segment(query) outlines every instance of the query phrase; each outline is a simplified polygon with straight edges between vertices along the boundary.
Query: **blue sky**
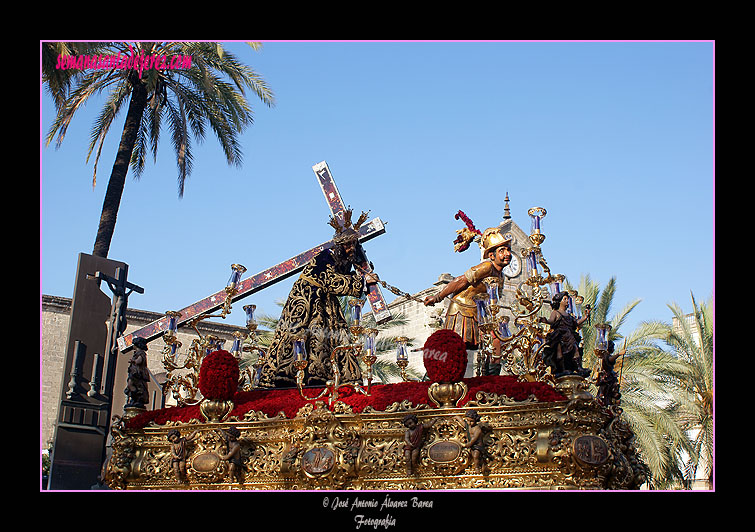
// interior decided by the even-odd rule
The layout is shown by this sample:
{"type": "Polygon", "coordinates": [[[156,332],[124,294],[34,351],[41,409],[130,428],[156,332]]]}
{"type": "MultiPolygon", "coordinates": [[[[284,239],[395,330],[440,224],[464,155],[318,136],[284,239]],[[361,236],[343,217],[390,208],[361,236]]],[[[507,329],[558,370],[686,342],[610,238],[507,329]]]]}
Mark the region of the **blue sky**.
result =
{"type": "MultiPolygon", "coordinates": [[[[545,207],[543,252],[552,271],[565,274],[574,285],[584,273],[603,285],[613,276],[618,280],[614,312],[637,298],[642,300],[622,330],[627,332],[644,320],[671,320],[667,305],[675,301],[691,312],[691,292],[699,302],[714,294],[714,42],[274,42],[256,52],[241,42],[226,46],[259,73],[275,92],[276,106],[269,108],[250,95],[255,122],[241,137],[244,166],[229,168],[213,136],[194,148],[194,167],[182,199],[178,199],[175,158],[170,144],[161,145],[156,163],[150,160],[140,181],[128,177],[109,257],[129,263],[129,279],[146,290],[129,298],[130,307],[161,312],[182,308],[226,286],[232,262],[245,265],[250,276],[331,238],[329,213],[311,166],[326,159],[345,202],[387,222],[386,234],[364,245],[382,279],[412,294],[429,286],[444,272],[459,275],[480,258],[477,248],[455,254],[451,244],[462,224],[453,215],[462,209],[481,230],[502,221],[505,192],[509,192],[512,217],[527,232],[529,207],[545,207]]],[[[125,112],[120,115],[100,158],[97,186],[92,188],[92,162],[85,163],[90,127],[102,101],[95,99],[75,118],[60,149],[42,143],[54,115],[49,95],[41,92],[40,150],[41,174],[41,293],[67,297],[72,295],[78,252],[90,253],[125,112]]],[[[294,277],[236,303],[228,323],[243,324],[243,304],[255,303],[260,311],[275,315],[294,281],[294,277]]]]}

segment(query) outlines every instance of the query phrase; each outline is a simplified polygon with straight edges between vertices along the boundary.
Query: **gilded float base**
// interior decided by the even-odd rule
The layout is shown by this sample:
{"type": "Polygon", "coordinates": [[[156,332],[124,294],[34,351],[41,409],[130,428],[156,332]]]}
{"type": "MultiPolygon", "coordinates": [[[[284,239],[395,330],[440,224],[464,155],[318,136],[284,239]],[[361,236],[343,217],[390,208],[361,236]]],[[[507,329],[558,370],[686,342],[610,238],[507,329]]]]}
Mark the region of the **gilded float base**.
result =
{"type": "Polygon", "coordinates": [[[127,430],[113,429],[112,455],[105,467],[105,481],[112,489],[163,490],[286,490],[353,489],[357,490],[530,489],[637,489],[644,482],[643,469],[632,444],[633,435],[627,426],[580,389],[563,402],[516,401],[494,394],[480,393],[461,408],[395,403],[383,411],[367,410],[355,414],[347,404],[336,403],[331,411],[324,403],[306,404],[293,419],[250,412],[241,419],[230,418],[221,423],[193,421],[127,430]],[[405,449],[406,415],[413,414],[425,428],[412,469],[405,449]],[[185,474],[180,476],[167,434],[172,428],[189,439],[185,447],[185,474]],[[480,415],[476,424],[465,415],[472,409],[480,415]],[[232,457],[231,453],[238,442],[238,453],[232,457]],[[238,429],[238,439],[228,435],[238,429]],[[482,437],[473,441],[477,431],[482,437]]]}

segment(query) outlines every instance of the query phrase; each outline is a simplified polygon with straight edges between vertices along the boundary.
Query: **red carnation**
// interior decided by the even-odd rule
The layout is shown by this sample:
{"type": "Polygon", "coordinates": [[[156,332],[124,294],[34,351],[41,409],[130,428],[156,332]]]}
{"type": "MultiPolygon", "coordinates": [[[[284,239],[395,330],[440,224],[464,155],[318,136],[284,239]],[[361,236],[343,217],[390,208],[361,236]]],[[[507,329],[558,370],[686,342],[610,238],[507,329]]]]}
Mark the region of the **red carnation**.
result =
{"type": "Polygon", "coordinates": [[[204,357],[200,368],[198,386],[200,391],[204,398],[208,399],[226,401],[233,398],[238,389],[240,374],[238,362],[233,355],[226,351],[222,350],[218,350],[211,353],[204,357]]]}
{"type": "Polygon", "coordinates": [[[461,336],[454,331],[446,329],[438,329],[426,341],[423,348],[423,361],[429,378],[432,382],[445,383],[452,383],[461,381],[466,371],[467,363],[467,353],[465,343],[461,336]]]}

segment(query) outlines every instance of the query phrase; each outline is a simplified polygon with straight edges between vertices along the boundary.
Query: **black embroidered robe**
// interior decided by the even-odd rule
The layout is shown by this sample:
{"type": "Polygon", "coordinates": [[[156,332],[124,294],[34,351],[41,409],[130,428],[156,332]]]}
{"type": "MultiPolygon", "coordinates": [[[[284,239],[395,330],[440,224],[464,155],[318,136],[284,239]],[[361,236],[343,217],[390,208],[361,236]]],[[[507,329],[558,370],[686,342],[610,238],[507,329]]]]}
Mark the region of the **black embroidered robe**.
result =
{"type": "MultiPolygon", "coordinates": [[[[306,330],[306,346],[308,362],[305,372],[304,385],[321,386],[333,378],[331,354],[335,347],[349,342],[347,323],[338,296],[360,297],[364,291],[363,277],[351,271],[351,265],[337,265],[330,250],[324,250],[312,259],[293,286],[283,309],[261,371],[260,385],[264,387],[296,387],[296,369],[294,365],[294,341],[301,332],[306,330]]],[[[339,366],[341,383],[361,382],[362,377],[358,362],[354,356],[346,351],[340,351],[337,361],[339,366]]]]}

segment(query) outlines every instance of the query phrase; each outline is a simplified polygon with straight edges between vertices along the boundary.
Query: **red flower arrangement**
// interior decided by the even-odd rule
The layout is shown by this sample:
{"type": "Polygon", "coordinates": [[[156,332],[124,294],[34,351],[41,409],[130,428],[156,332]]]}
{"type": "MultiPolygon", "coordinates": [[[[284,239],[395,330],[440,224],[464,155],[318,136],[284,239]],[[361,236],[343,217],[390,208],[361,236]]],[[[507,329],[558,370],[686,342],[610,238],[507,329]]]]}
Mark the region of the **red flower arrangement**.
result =
{"type": "Polygon", "coordinates": [[[240,374],[238,362],[232,354],[223,350],[219,350],[206,355],[201,364],[199,375],[198,387],[203,397],[207,399],[225,401],[233,399],[238,389],[240,374]]]}
{"type": "Polygon", "coordinates": [[[467,361],[467,353],[465,343],[459,334],[454,331],[446,329],[439,329],[429,336],[423,347],[423,361],[430,381],[441,383],[454,383],[462,380],[466,371],[467,361]]]}
{"type": "MultiPolygon", "coordinates": [[[[391,384],[373,385],[371,397],[365,396],[348,387],[339,388],[339,401],[351,406],[354,413],[361,413],[368,405],[381,412],[394,403],[406,400],[415,406],[430,404],[427,393],[430,381],[421,382],[402,382],[391,384]]],[[[507,396],[516,401],[523,401],[534,395],[539,402],[555,402],[567,400],[562,394],[544,382],[519,382],[514,376],[486,376],[463,379],[470,390],[457,406],[461,407],[474,398],[479,390],[507,396]]],[[[296,388],[275,390],[255,390],[237,393],[234,397],[235,407],[228,416],[241,419],[247,412],[257,411],[273,417],[282,412],[287,419],[294,418],[299,410],[310,401],[303,399],[296,388]]],[[[127,420],[125,428],[132,429],[142,428],[152,423],[163,425],[170,421],[187,422],[194,419],[201,419],[199,405],[182,407],[171,407],[145,412],[127,420]]]]}

